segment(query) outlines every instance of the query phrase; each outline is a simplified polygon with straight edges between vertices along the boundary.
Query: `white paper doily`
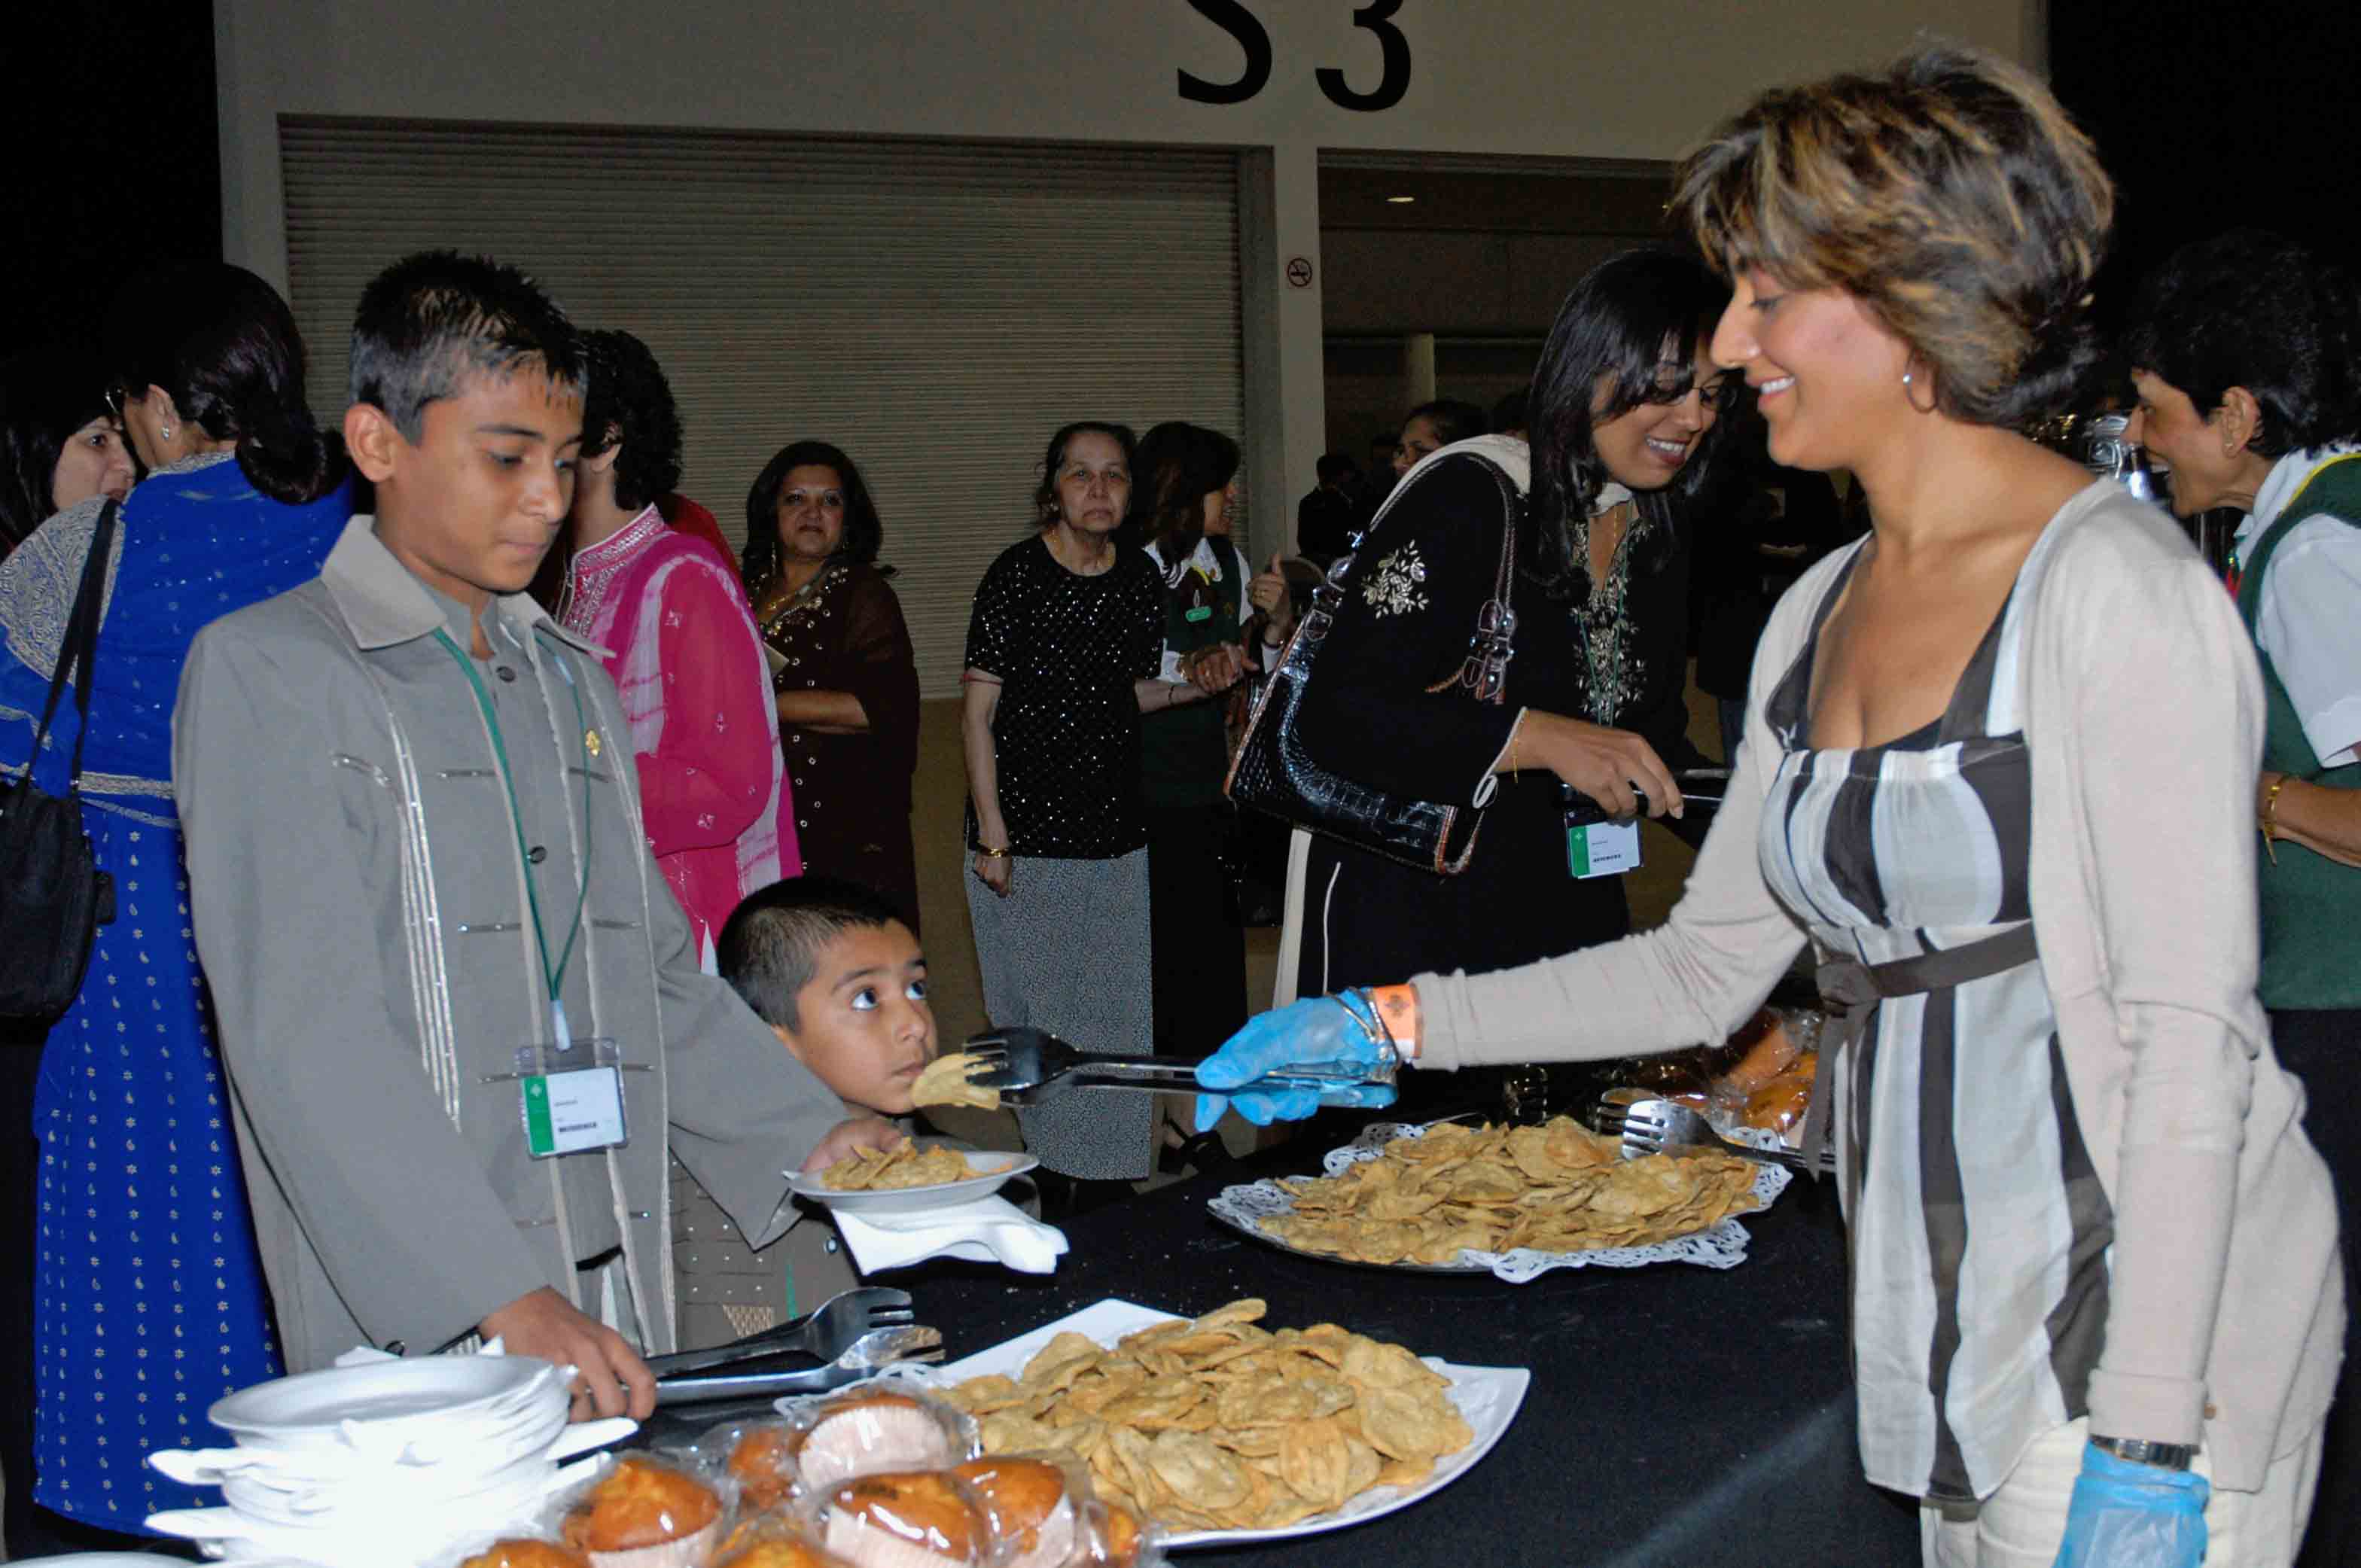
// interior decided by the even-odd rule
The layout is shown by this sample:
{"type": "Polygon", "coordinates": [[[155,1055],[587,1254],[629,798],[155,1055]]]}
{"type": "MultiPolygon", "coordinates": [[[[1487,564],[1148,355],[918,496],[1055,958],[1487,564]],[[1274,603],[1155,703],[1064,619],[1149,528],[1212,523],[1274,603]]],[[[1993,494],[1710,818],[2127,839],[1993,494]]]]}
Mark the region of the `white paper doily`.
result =
{"type": "MultiPolygon", "coordinates": [[[[1454,1263],[1369,1265],[1411,1271],[1464,1274],[1489,1273],[1509,1283],[1524,1283],[1550,1270],[1585,1266],[1635,1267],[1662,1263],[1685,1263],[1723,1270],[1744,1261],[1749,1236],[1740,1219],[1729,1216],[1699,1233],[1644,1245],[1563,1252],[1520,1248],[1503,1254],[1464,1249],[1454,1263]]],[[[1293,1213],[1293,1197],[1275,1180],[1267,1179],[1249,1185],[1229,1187],[1207,1203],[1213,1217],[1264,1242],[1301,1255],[1331,1262],[1354,1261],[1294,1246],[1259,1227],[1260,1219],[1293,1213]]],[[[1378,1158],[1383,1146],[1396,1138],[1423,1136],[1423,1126],[1378,1122],[1366,1127],[1352,1144],[1328,1152],[1323,1162],[1325,1173],[1333,1178],[1353,1165],[1378,1158]]],[[[1760,1209],[1767,1209],[1793,1178],[1787,1168],[1768,1163],[1758,1166],[1753,1188],[1760,1209]]]]}

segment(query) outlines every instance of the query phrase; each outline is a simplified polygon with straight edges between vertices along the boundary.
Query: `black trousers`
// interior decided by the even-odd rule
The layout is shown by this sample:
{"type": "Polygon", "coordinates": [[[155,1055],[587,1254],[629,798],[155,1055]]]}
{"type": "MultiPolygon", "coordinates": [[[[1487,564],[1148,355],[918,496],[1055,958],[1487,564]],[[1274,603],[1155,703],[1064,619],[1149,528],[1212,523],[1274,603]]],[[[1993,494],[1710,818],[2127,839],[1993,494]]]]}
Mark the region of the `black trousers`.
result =
{"type": "Polygon", "coordinates": [[[2335,1398],[2327,1418],[2316,1498],[2297,1568],[2361,1568],[2361,1353],[2351,1338],[2351,1306],[2361,1298],[2361,1239],[2355,1234],[2361,1223],[2361,1085],[2356,1085],[2356,1069],[2361,1068],[2361,1009],[2275,1010],[2270,1013],[2275,1049],[2282,1064],[2301,1080],[2307,1095],[2304,1130],[2327,1164],[2337,1201],[2348,1312],[2348,1338],[2335,1398]]]}
{"type": "Polygon", "coordinates": [[[1234,808],[1224,803],[1199,806],[1148,808],[1148,831],[1154,1052],[1159,1056],[1196,1058],[1211,1054],[1246,1023],[1244,932],[1231,922],[1224,907],[1224,870],[1219,853],[1234,808]]]}

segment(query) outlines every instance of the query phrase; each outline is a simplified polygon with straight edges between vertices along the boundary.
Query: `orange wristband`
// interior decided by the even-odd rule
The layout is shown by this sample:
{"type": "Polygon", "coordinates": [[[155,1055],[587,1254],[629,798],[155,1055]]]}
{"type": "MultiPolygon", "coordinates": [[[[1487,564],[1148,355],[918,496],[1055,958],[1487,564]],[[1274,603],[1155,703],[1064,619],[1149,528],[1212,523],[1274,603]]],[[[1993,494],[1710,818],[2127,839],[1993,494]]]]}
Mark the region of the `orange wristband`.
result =
{"type": "Polygon", "coordinates": [[[1370,988],[1369,994],[1372,1005],[1388,1032],[1401,1059],[1413,1062],[1418,1057],[1420,1013],[1415,988],[1408,982],[1370,988]]]}

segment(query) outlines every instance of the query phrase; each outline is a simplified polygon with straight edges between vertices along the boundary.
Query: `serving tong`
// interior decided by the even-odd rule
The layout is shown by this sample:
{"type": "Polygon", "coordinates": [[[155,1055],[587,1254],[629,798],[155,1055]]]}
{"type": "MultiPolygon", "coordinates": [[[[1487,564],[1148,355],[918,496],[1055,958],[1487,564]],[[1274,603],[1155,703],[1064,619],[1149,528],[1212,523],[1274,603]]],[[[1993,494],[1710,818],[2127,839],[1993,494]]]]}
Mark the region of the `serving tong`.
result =
{"type": "Polygon", "coordinates": [[[910,1294],[890,1288],[864,1287],[837,1294],[807,1317],[709,1349],[649,1357],[648,1365],[657,1376],[658,1407],[716,1400],[820,1392],[856,1381],[901,1361],[939,1362],[943,1357],[940,1331],[915,1323],[910,1294]],[[818,1365],[781,1365],[786,1357],[807,1357],[818,1365]]]}
{"type": "Polygon", "coordinates": [[[807,1316],[710,1349],[651,1356],[646,1365],[662,1379],[774,1354],[797,1353],[824,1363],[836,1359],[873,1329],[914,1324],[913,1299],[906,1290],[865,1286],[836,1294],[807,1316]]]}
{"type": "Polygon", "coordinates": [[[703,1374],[677,1374],[659,1378],[655,1391],[658,1408],[689,1403],[822,1392],[861,1380],[890,1365],[906,1362],[939,1363],[944,1357],[940,1331],[924,1325],[874,1328],[858,1336],[835,1357],[818,1367],[749,1369],[752,1361],[772,1359],[768,1354],[703,1374]]]}
{"type": "MultiPolygon", "coordinates": [[[[1000,1092],[1005,1101],[1027,1107],[1074,1089],[1107,1089],[1196,1094],[1204,1091],[1195,1076],[1200,1061],[1107,1055],[1084,1051],[1042,1030],[1028,1025],[989,1030],[972,1037],[961,1049],[983,1063],[985,1070],[970,1075],[972,1084],[1000,1092]]],[[[1315,1092],[1367,1084],[1392,1084],[1396,1079],[1396,1065],[1391,1060],[1369,1068],[1303,1063],[1221,1092],[1225,1095],[1307,1088],[1315,1092]]]]}
{"type": "Polygon", "coordinates": [[[1721,1136],[1706,1117],[1693,1108],[1661,1098],[1626,1098],[1630,1091],[1611,1091],[1598,1102],[1590,1120],[1598,1132],[1620,1140],[1622,1158],[1634,1158],[1659,1153],[1716,1152],[1808,1172],[1817,1164],[1820,1174],[1835,1174],[1833,1152],[1823,1151],[1817,1162],[1800,1151],[1782,1147],[1774,1149],[1733,1142],[1721,1136]]]}

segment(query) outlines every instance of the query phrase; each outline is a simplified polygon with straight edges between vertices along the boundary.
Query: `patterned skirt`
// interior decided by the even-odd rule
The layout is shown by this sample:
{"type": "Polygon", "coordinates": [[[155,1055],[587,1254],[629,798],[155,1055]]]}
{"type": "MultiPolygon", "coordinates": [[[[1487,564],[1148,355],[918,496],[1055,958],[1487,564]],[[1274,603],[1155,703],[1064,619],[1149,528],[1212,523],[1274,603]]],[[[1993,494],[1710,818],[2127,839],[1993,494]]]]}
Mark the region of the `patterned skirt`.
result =
{"type": "MultiPolygon", "coordinates": [[[[1111,861],[1015,857],[1009,895],[1003,899],[970,872],[966,891],[988,1014],[994,1025],[1038,1026],[1085,1050],[1145,1057],[1152,1051],[1152,989],[1148,850],[1142,849],[1111,861]]],[[[1028,1149],[1049,1169],[1085,1179],[1140,1179],[1152,1169],[1155,1098],[1134,1092],[1082,1090],[1016,1113],[1028,1149]]]]}

